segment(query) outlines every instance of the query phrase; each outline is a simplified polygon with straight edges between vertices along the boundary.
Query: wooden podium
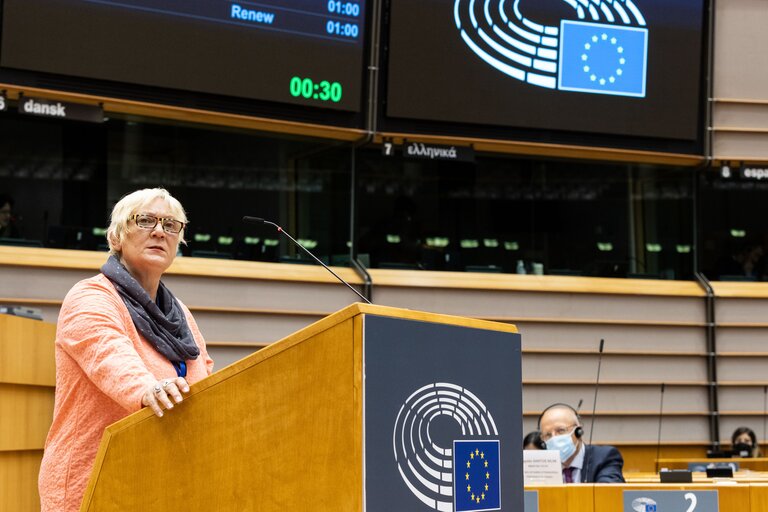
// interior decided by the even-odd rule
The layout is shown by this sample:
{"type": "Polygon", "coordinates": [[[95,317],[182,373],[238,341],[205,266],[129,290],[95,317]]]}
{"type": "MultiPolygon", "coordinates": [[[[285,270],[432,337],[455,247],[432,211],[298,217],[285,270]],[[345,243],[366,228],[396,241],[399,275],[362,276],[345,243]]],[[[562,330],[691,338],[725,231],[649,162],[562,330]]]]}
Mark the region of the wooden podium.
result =
{"type": "MultiPolygon", "coordinates": [[[[449,371],[455,381],[476,374],[480,387],[489,381],[483,399],[487,405],[499,399],[494,407],[477,406],[490,433],[495,429],[505,455],[498,488],[503,487],[504,510],[522,510],[522,480],[519,444],[521,437],[520,346],[514,325],[355,303],[219,371],[193,386],[185,401],[160,419],[146,408],[106,428],[80,511],[281,511],[300,510],[323,511],[427,510],[428,496],[417,498],[401,478],[392,444],[397,408],[385,407],[388,390],[393,390],[393,403],[401,404],[409,395],[394,391],[406,377],[386,378],[375,387],[371,375],[376,374],[378,362],[392,355],[396,372],[411,372],[406,367],[418,359],[417,350],[431,353],[422,373],[449,371]],[[391,473],[402,500],[396,507],[378,502],[376,486],[384,480],[371,475],[383,469],[391,473]],[[463,354],[458,365],[445,358],[463,347],[478,354],[474,363],[463,354]],[[512,356],[487,353],[484,337],[509,349],[512,356]],[[366,359],[366,350],[374,354],[376,337],[383,339],[377,361],[366,359]],[[496,365],[509,371],[497,377],[513,384],[493,382],[496,365]],[[393,352],[398,343],[415,353],[404,357],[393,352]],[[432,346],[423,344],[433,331],[439,333],[432,346]],[[382,450],[380,459],[373,448],[382,450]]],[[[433,422],[453,421],[448,430],[457,436],[479,435],[472,426],[458,428],[468,408],[442,398],[433,422]]],[[[447,502],[440,502],[440,492],[448,493],[447,485],[436,490],[432,510],[448,510],[447,502]]],[[[433,378],[416,375],[417,382],[432,382],[433,378]]],[[[463,390],[455,393],[465,399],[463,390]]]]}

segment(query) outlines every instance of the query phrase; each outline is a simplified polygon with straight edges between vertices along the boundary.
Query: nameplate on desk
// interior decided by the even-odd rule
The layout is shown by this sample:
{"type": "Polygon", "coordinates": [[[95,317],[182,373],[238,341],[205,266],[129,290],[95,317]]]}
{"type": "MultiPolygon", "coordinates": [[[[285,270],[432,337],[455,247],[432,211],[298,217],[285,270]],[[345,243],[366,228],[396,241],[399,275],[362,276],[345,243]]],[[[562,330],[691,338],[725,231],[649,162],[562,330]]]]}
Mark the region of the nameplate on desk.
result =
{"type": "Polygon", "coordinates": [[[559,450],[523,450],[523,463],[524,483],[529,486],[536,485],[559,485],[563,484],[562,467],[559,450]]]}
{"type": "Polygon", "coordinates": [[[539,508],[538,491],[532,490],[526,490],[524,493],[524,512],[539,512],[539,508]]]}
{"type": "Polygon", "coordinates": [[[718,491],[713,490],[693,491],[688,490],[680,491],[647,490],[643,491],[632,491],[624,490],[623,495],[623,512],[663,512],[667,511],[694,512],[719,512],[718,491]]]}

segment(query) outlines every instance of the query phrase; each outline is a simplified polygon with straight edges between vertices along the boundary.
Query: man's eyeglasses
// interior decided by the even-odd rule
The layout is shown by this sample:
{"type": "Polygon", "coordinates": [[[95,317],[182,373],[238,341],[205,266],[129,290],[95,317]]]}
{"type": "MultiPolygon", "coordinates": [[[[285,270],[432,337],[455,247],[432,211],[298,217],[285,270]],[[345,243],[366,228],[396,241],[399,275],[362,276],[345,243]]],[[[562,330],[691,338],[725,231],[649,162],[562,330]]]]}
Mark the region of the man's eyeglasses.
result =
{"type": "Polygon", "coordinates": [[[560,427],[553,430],[549,432],[542,432],[540,435],[541,440],[545,441],[545,442],[553,437],[561,436],[567,434],[571,433],[574,428],[579,425],[572,425],[568,427],[560,427]]]}
{"type": "Polygon", "coordinates": [[[139,228],[151,230],[154,229],[159,222],[162,228],[166,233],[177,234],[185,227],[185,223],[171,218],[159,218],[151,215],[143,214],[134,214],[129,218],[134,221],[139,228]]]}

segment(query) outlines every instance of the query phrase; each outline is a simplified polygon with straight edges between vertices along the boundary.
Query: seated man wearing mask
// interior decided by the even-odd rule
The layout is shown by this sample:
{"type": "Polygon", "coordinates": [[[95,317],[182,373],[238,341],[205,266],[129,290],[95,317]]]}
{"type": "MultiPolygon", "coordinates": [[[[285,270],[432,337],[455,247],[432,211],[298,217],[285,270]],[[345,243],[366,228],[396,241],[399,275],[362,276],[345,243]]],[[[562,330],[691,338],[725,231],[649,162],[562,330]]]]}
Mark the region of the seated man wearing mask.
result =
{"type": "Polygon", "coordinates": [[[577,411],[569,405],[561,403],[556,403],[546,408],[539,418],[538,426],[541,433],[540,438],[545,443],[548,450],[556,450],[560,452],[563,471],[563,483],[623,483],[624,479],[622,473],[623,459],[617,448],[610,446],[595,446],[585,444],[582,438],[584,433],[577,411]]]}

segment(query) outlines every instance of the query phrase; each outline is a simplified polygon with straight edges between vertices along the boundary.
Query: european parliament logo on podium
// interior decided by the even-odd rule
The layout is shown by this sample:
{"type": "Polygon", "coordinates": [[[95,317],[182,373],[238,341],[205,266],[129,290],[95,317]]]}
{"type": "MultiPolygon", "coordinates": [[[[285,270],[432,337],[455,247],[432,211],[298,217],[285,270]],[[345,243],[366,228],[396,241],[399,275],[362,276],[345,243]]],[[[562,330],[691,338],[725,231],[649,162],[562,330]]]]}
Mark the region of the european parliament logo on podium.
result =
{"type": "Polygon", "coordinates": [[[418,500],[433,510],[449,512],[500,510],[501,497],[499,432],[492,414],[483,401],[467,388],[449,382],[436,382],[421,387],[413,392],[401,406],[395,420],[393,435],[394,458],[404,484],[418,500]]]}
{"type": "Polygon", "coordinates": [[[523,506],[522,450],[518,448],[522,433],[522,408],[519,334],[420,322],[397,322],[367,316],[364,328],[365,352],[365,512],[430,512],[521,511],[523,506]]]}

